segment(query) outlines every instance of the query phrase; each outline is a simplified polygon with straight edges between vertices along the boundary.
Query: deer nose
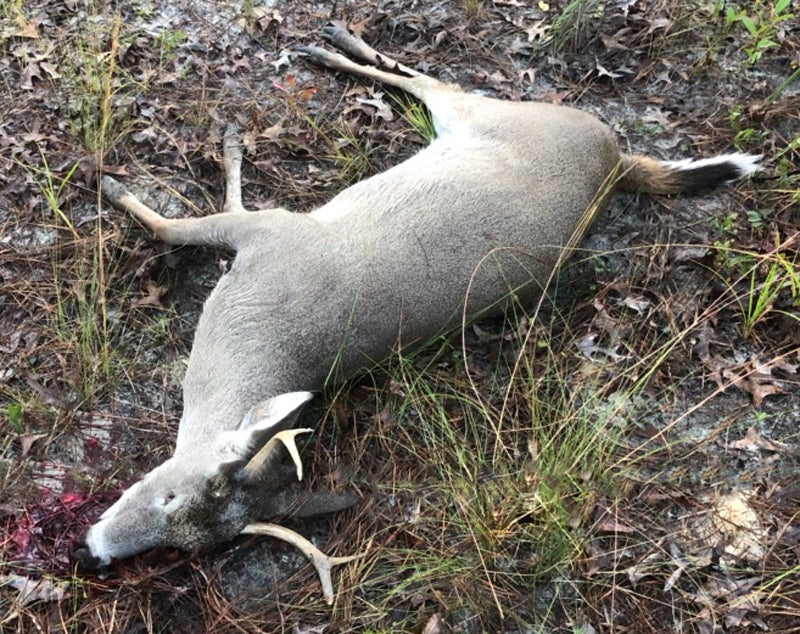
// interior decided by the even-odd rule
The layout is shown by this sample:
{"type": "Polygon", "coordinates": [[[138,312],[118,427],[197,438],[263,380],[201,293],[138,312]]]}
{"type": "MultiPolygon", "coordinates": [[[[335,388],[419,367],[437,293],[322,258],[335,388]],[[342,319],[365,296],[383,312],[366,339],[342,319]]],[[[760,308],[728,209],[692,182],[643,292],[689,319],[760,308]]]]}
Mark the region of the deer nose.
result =
{"type": "Polygon", "coordinates": [[[100,570],[106,566],[99,557],[93,555],[86,543],[86,533],[77,542],[72,552],[72,558],[77,564],[79,572],[95,572],[100,570]]]}

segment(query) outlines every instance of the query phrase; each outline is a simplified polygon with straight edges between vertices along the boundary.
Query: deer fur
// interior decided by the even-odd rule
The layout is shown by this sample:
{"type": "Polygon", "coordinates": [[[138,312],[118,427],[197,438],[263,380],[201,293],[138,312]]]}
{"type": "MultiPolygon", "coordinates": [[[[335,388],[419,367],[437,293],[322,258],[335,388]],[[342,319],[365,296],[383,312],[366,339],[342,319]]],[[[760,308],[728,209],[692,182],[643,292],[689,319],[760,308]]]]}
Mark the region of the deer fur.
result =
{"type": "Polygon", "coordinates": [[[383,360],[397,350],[421,344],[477,316],[501,310],[508,299],[533,303],[616,190],[632,190],[662,194],[714,187],[744,177],[755,169],[757,157],[734,154],[693,162],[667,162],[621,153],[610,129],[592,115],[570,107],[532,102],[508,102],[466,93],[386,58],[340,27],[328,27],[324,35],[339,48],[367,64],[356,64],[343,55],[312,46],[300,50],[311,62],[392,85],[421,99],[432,114],[438,138],[412,158],[344,190],[323,206],[305,215],[278,208],[249,212],[241,205],[240,152],[233,132],[225,137],[226,201],[223,213],[200,218],[165,219],[110,179],[103,179],[104,197],[135,216],[160,239],[172,244],[217,245],[236,251],[235,262],[208,297],[196,331],[184,383],[183,411],[173,457],[132,486],[89,531],[81,554],[85,562],[99,565],[158,545],[205,549],[235,536],[251,521],[287,510],[281,501],[286,479],[277,478],[279,454],[253,461],[276,432],[292,426],[298,410],[313,392],[383,360]]]}

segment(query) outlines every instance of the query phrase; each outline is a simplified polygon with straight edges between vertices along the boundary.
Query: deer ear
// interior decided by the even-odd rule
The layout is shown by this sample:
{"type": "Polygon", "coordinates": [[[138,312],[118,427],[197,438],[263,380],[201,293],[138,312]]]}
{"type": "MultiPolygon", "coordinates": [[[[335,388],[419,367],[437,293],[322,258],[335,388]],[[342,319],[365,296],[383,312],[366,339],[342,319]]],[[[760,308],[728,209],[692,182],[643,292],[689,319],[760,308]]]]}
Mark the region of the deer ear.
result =
{"type": "Polygon", "coordinates": [[[246,414],[239,427],[239,431],[258,430],[265,430],[280,425],[280,429],[289,427],[299,413],[300,408],[314,396],[311,392],[300,391],[286,393],[273,397],[261,402],[255,406],[246,414]],[[293,414],[290,424],[284,424],[287,420],[293,414]]]}
{"type": "Polygon", "coordinates": [[[272,437],[278,433],[291,427],[294,423],[302,406],[314,396],[311,392],[289,392],[270,398],[256,405],[246,414],[237,430],[222,433],[217,442],[217,455],[222,462],[247,461],[272,437]]]}

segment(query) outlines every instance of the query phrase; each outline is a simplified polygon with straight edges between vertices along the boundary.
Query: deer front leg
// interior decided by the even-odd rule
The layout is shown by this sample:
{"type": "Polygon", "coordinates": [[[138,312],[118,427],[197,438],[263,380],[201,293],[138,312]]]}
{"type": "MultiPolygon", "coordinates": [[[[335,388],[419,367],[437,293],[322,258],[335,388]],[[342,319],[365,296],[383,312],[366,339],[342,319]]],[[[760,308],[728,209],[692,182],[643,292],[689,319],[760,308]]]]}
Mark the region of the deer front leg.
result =
{"type": "Polygon", "coordinates": [[[223,167],[226,181],[225,198],[223,209],[223,213],[247,213],[242,201],[241,178],[241,166],[242,160],[241,139],[235,126],[228,124],[223,137],[223,167]]]}
{"type": "Polygon", "coordinates": [[[221,246],[236,250],[242,239],[250,235],[254,212],[247,212],[242,203],[241,176],[241,165],[242,161],[241,140],[234,126],[228,125],[223,140],[223,168],[225,173],[226,189],[223,213],[199,218],[170,219],[164,217],[143,203],[120,183],[109,176],[104,176],[101,180],[101,191],[104,198],[118,208],[131,214],[149,229],[160,239],[169,244],[180,245],[198,245],[221,246]]]}

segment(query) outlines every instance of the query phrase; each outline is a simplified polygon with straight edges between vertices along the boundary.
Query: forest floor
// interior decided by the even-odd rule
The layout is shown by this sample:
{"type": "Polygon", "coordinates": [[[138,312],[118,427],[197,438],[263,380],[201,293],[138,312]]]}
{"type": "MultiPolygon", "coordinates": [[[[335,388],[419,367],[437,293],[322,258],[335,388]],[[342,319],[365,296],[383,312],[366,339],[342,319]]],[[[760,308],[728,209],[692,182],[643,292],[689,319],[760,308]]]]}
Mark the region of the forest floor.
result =
{"type": "Polygon", "coordinates": [[[650,0],[524,2],[509,0],[339,2],[186,0],[115,3],[0,0],[0,281],[0,632],[20,632],[635,632],[800,632],[800,64],[799,0],[726,2],[650,0]],[[241,538],[210,553],[157,552],[116,563],[109,575],[78,574],[69,556],[74,540],[126,487],[170,456],[181,409],[181,380],[202,303],[233,256],[213,249],[166,247],[100,198],[97,175],[110,173],[167,216],[205,215],[221,208],[223,188],[220,155],[223,127],[235,122],[243,136],[245,204],[309,211],[345,187],[411,155],[425,144],[418,109],[395,92],[312,66],[293,51],[302,44],[321,44],[321,28],[339,19],[379,50],[432,76],[493,97],[574,105],[607,122],[625,150],[673,160],[737,151],[764,155],[758,177],[713,192],[676,197],[617,196],[541,305],[478,324],[417,354],[395,358],[367,375],[318,397],[308,415],[317,429],[302,451],[309,488],[356,492],[362,500],[353,510],[292,526],[329,553],[366,555],[334,572],[336,601],[326,606],[312,568],[287,545],[264,538],[241,538]]]}

